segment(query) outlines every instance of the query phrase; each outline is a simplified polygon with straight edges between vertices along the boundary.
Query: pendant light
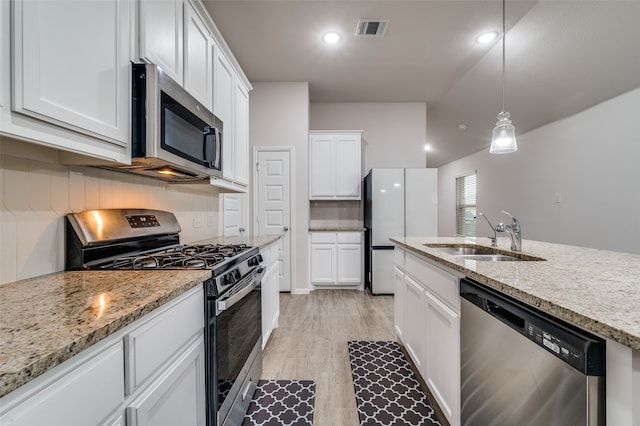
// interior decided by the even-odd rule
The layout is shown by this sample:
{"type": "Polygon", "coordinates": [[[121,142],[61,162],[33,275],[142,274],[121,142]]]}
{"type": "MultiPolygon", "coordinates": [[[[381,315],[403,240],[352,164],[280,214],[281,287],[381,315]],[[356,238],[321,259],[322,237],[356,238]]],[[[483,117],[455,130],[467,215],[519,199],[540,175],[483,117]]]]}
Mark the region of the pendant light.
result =
{"type": "Polygon", "coordinates": [[[502,111],[497,115],[498,120],[494,129],[490,149],[490,153],[495,154],[500,154],[511,153],[517,151],[517,146],[515,134],[515,129],[510,118],[510,113],[505,111],[505,40],[506,36],[505,13],[505,6],[506,0],[503,0],[503,8],[502,12],[503,24],[502,47],[502,111]]]}

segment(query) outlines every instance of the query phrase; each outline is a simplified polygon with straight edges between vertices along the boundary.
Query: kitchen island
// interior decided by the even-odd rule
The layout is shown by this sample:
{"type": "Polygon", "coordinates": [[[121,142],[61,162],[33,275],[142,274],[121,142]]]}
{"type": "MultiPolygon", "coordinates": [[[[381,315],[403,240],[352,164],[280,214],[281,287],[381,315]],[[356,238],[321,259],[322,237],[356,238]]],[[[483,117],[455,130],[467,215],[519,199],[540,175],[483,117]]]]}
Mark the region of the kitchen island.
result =
{"type": "MultiPolygon", "coordinates": [[[[441,272],[442,277],[435,279],[443,303],[435,302],[450,319],[445,335],[438,337],[449,340],[450,349],[459,351],[459,312],[458,278],[465,276],[547,313],[606,338],[607,364],[607,423],[619,425],[640,424],[640,312],[637,308],[640,298],[640,255],[629,254],[527,240],[522,242],[522,254],[545,259],[541,261],[481,261],[448,254],[436,246],[451,245],[478,245],[489,248],[488,240],[457,238],[391,238],[397,249],[396,267],[411,276],[410,268],[431,268],[441,272]]],[[[441,393],[448,396],[449,412],[453,418],[452,424],[457,424],[459,390],[445,388],[441,393]]],[[[509,254],[510,239],[500,238],[497,247],[502,253],[509,254]]],[[[451,381],[459,383],[459,377],[453,377],[459,366],[458,358],[450,367],[451,381]]],[[[410,332],[401,339],[411,341],[413,337],[410,321],[406,329],[410,332]]],[[[423,357],[427,362],[435,354],[427,353],[423,357]]],[[[427,351],[431,351],[433,346],[426,343],[427,351]]],[[[412,297],[409,289],[405,297],[412,297]]],[[[425,376],[425,381],[429,384],[431,379],[425,376]]],[[[431,381],[437,385],[438,377],[431,381]]]]}
{"type": "MultiPolygon", "coordinates": [[[[142,270],[97,271],[82,270],[62,272],[0,285],[0,398],[0,416],[8,409],[37,392],[37,383],[50,383],[54,378],[63,377],[66,366],[109,342],[109,362],[120,357],[122,338],[136,340],[137,325],[166,312],[172,318],[179,308],[187,317],[184,322],[189,330],[200,330],[198,339],[202,339],[203,314],[202,283],[212,275],[210,270],[142,270]],[[170,312],[173,304],[178,302],[183,306],[170,312]]],[[[254,237],[221,237],[206,240],[210,243],[241,243],[261,248],[270,246],[279,239],[279,235],[254,237]]],[[[194,346],[188,335],[181,344],[194,346]]],[[[165,334],[167,342],[172,336],[165,334]]],[[[122,372],[119,380],[125,380],[122,372]]]]}

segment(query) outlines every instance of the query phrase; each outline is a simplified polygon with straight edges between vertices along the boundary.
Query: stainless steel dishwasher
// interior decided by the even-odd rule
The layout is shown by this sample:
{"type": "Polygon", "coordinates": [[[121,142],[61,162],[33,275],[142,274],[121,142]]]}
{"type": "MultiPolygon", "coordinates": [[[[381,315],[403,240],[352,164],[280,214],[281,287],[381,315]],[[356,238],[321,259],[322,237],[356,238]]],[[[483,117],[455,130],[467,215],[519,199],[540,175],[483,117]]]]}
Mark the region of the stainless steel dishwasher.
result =
{"type": "Polygon", "coordinates": [[[462,279],[460,288],[461,296],[461,424],[467,426],[505,425],[510,426],[539,425],[544,426],[605,425],[605,340],[512,299],[469,279],[462,279]]]}

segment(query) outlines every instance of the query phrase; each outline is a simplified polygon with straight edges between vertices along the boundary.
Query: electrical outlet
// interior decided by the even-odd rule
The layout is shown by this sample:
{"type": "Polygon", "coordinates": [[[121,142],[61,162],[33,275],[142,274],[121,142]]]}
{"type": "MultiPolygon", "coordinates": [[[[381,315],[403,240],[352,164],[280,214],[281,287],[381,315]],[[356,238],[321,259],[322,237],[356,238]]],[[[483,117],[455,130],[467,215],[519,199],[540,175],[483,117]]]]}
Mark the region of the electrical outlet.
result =
{"type": "Polygon", "coordinates": [[[202,225],[200,217],[195,217],[193,220],[193,228],[200,228],[202,225]]]}
{"type": "Polygon", "coordinates": [[[556,192],[555,195],[555,203],[561,203],[561,194],[560,192],[556,192]]]}
{"type": "Polygon", "coordinates": [[[207,219],[207,225],[210,227],[214,226],[214,222],[215,216],[213,213],[209,213],[207,219]]]}

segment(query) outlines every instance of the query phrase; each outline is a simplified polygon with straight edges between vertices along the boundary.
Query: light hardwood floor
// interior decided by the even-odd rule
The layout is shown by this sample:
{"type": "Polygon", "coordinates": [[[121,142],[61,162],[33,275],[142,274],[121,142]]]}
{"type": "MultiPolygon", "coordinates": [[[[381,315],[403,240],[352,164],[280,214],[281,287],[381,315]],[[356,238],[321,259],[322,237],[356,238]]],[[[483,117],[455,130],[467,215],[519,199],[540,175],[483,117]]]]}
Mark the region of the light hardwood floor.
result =
{"type": "Polygon", "coordinates": [[[393,325],[393,296],[373,296],[366,292],[354,290],[317,290],[308,295],[293,295],[285,293],[280,294],[280,309],[279,328],[274,330],[263,356],[263,379],[306,379],[316,381],[316,392],[314,408],[314,426],[359,426],[347,346],[348,340],[395,340],[393,325]]]}

